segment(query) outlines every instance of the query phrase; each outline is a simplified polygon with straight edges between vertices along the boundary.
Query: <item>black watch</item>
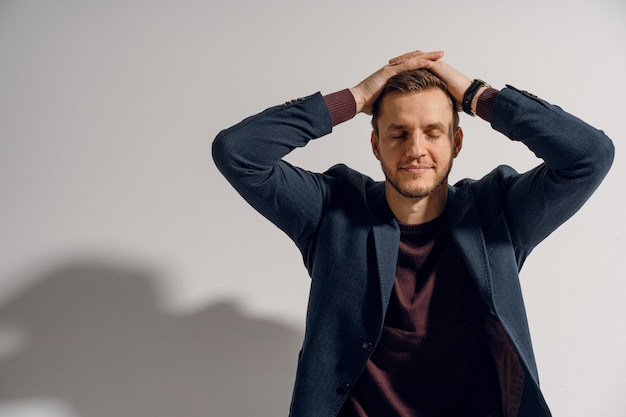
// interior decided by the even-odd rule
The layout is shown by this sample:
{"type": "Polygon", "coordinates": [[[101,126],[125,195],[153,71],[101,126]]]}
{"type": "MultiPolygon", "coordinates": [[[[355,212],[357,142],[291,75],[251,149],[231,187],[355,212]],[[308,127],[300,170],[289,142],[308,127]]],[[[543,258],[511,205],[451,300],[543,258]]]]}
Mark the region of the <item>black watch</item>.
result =
{"type": "Polygon", "coordinates": [[[479,79],[474,79],[471,84],[465,92],[463,97],[462,104],[462,110],[473,117],[477,114],[471,109],[471,104],[476,94],[480,88],[484,86],[489,87],[491,86],[484,81],[479,79]]]}

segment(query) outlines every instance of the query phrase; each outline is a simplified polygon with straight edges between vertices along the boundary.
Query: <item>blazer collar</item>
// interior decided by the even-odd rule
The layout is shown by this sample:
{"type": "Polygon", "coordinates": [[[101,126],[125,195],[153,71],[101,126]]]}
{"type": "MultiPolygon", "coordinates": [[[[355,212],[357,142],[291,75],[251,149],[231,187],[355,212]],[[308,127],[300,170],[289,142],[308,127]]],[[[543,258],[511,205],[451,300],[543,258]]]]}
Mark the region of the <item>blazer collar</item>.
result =
{"type": "Polygon", "coordinates": [[[385,194],[385,182],[375,182],[367,188],[367,198],[370,218],[373,225],[388,224],[396,224],[395,218],[387,202],[385,194]]]}
{"type": "Polygon", "coordinates": [[[481,222],[476,205],[469,187],[456,187],[448,186],[447,219],[451,234],[461,253],[467,266],[479,289],[484,299],[491,308],[494,304],[493,299],[492,279],[485,241],[482,233],[481,222]]]}
{"type": "Polygon", "coordinates": [[[398,252],[399,248],[400,230],[393,214],[387,203],[385,195],[385,182],[377,182],[367,188],[367,196],[375,250],[376,262],[378,270],[383,317],[385,315],[388,303],[395,279],[398,252]]]}

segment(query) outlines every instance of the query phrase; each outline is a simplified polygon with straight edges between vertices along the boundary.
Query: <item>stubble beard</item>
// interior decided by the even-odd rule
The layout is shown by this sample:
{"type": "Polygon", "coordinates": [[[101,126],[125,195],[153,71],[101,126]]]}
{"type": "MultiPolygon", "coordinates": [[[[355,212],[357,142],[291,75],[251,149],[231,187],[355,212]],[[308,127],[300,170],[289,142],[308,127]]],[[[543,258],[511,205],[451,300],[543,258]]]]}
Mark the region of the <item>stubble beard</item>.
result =
{"type": "Polygon", "coordinates": [[[381,160],[381,166],[387,182],[401,195],[407,198],[418,199],[430,196],[447,183],[448,176],[452,168],[453,159],[451,158],[445,171],[435,177],[435,178],[431,185],[425,184],[412,186],[407,183],[403,183],[397,170],[393,171],[381,160]]]}

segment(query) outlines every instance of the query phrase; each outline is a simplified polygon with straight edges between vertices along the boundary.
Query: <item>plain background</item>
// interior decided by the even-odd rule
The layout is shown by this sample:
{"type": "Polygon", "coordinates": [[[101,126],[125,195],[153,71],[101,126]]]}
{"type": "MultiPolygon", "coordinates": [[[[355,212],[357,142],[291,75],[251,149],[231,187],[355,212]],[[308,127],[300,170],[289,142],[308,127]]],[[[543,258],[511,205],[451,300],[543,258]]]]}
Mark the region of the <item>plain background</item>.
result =
{"type": "MultiPolygon", "coordinates": [[[[327,93],[354,85],[392,57],[411,50],[444,50],[448,62],[472,78],[482,78],[499,88],[508,83],[537,94],[604,130],[614,140],[618,153],[611,173],[585,207],[534,251],[521,272],[543,389],[556,417],[626,416],[626,302],[624,167],[622,152],[626,80],[626,4],[623,0],[555,1],[302,1],[222,2],[189,0],[167,1],[0,0],[0,417],[210,416],[223,417],[287,415],[296,357],[302,335],[309,282],[294,244],[245,204],[218,173],[210,157],[211,141],[220,130],[269,106],[318,91],[327,93]]],[[[453,169],[452,180],[480,176],[504,162],[523,172],[539,162],[522,146],[505,140],[484,122],[462,115],[466,144],[453,169]]],[[[289,160],[312,170],[323,170],[341,161],[380,180],[379,168],[369,149],[369,119],[361,114],[328,136],[289,156],[289,160]]]]}

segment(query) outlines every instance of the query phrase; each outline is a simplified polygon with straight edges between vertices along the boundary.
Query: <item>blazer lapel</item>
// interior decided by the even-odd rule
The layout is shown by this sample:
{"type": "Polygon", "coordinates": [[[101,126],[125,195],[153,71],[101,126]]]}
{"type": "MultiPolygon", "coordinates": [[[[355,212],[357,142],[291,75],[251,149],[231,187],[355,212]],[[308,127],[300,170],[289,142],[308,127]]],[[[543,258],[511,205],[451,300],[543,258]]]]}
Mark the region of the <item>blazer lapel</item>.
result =
{"type": "Polygon", "coordinates": [[[370,216],[374,241],[375,254],[379,280],[383,317],[386,312],[390,295],[394,284],[399,246],[400,232],[398,225],[385,199],[385,191],[384,182],[379,182],[367,189],[368,199],[370,206],[370,216]]]}
{"type": "Polygon", "coordinates": [[[490,308],[494,308],[492,281],[492,277],[488,259],[485,241],[481,231],[480,220],[476,206],[470,194],[470,189],[466,187],[462,188],[448,187],[447,218],[451,234],[461,253],[469,270],[477,285],[482,296],[490,308]]]}

